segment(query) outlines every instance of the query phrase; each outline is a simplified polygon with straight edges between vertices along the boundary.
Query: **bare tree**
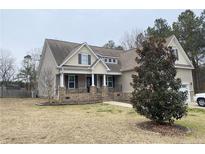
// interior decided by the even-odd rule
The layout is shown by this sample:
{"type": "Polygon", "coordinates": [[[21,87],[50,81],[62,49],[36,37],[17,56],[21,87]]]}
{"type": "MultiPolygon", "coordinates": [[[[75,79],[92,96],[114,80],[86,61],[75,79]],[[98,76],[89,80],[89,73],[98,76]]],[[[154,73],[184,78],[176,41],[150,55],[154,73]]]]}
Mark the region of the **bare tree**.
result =
{"type": "Polygon", "coordinates": [[[32,59],[32,63],[37,71],[39,64],[42,50],[41,48],[34,48],[32,49],[26,54],[31,55],[32,59]]]}
{"type": "Polygon", "coordinates": [[[130,32],[125,32],[124,35],[121,40],[121,44],[124,50],[128,50],[130,49],[137,48],[141,47],[141,43],[145,40],[145,34],[144,36],[143,32],[140,31],[136,29],[137,30],[134,30],[129,33],[130,32]]]}
{"type": "Polygon", "coordinates": [[[45,96],[48,98],[49,103],[51,103],[52,99],[54,96],[54,89],[55,91],[54,83],[55,79],[54,75],[52,75],[53,73],[51,68],[45,68],[42,72],[39,79],[40,83],[40,87],[45,96]]]}
{"type": "Polygon", "coordinates": [[[10,51],[4,49],[0,49],[0,77],[2,92],[2,98],[3,96],[3,86],[7,86],[8,82],[12,80],[14,76],[15,72],[15,63],[14,65],[15,60],[14,59],[11,55],[10,51]]]}
{"type": "Polygon", "coordinates": [[[28,89],[29,90],[36,90],[37,88],[38,72],[37,74],[38,70],[39,62],[40,61],[41,49],[39,48],[34,48],[30,50],[24,58],[23,62],[22,60],[22,65],[20,70],[19,71],[18,77],[23,81],[27,83],[28,89]]]}

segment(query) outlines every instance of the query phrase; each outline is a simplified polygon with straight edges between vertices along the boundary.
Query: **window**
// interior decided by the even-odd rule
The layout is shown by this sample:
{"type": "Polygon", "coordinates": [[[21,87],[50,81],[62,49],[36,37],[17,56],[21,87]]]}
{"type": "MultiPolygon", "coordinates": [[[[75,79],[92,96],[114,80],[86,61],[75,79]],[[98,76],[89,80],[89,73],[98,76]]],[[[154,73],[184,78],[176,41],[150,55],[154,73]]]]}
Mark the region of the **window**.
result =
{"type": "Polygon", "coordinates": [[[179,59],[178,54],[178,50],[176,49],[172,49],[175,56],[177,60],[179,59]]]}
{"type": "Polygon", "coordinates": [[[117,64],[117,59],[111,58],[104,58],[104,62],[107,63],[113,64],[117,64]]]}
{"type": "Polygon", "coordinates": [[[69,89],[74,89],[75,87],[75,76],[73,75],[69,75],[68,78],[68,85],[69,89]]]}
{"type": "Polygon", "coordinates": [[[187,85],[186,84],[182,84],[181,88],[187,88],[187,85]]]}
{"type": "Polygon", "coordinates": [[[113,86],[113,76],[107,76],[107,83],[106,83],[108,87],[112,88],[113,86]]]}
{"type": "Polygon", "coordinates": [[[91,63],[91,56],[85,53],[83,53],[79,54],[79,58],[78,56],[79,59],[79,63],[78,61],[79,64],[90,65],[91,63]]]}
{"type": "Polygon", "coordinates": [[[86,54],[82,54],[81,58],[82,64],[86,64],[87,66],[88,62],[88,55],[86,54]]]}

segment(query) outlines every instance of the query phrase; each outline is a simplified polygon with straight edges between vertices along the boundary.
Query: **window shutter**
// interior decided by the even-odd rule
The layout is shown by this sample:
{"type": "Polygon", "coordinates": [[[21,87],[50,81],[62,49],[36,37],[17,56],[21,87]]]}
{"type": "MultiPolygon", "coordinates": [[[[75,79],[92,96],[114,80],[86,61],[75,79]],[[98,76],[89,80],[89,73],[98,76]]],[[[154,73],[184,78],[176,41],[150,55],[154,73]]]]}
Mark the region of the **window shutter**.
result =
{"type": "Polygon", "coordinates": [[[113,88],[115,88],[115,76],[113,76],[113,88]]]}
{"type": "Polygon", "coordinates": [[[88,65],[91,65],[91,55],[88,55],[88,65]]]}
{"type": "Polygon", "coordinates": [[[75,78],[75,88],[78,88],[78,75],[76,75],[75,78]]]}
{"type": "Polygon", "coordinates": [[[81,61],[81,54],[78,54],[78,64],[82,64],[81,61]]]}
{"type": "Polygon", "coordinates": [[[103,85],[103,76],[100,76],[100,87],[104,86],[103,85]]]}
{"type": "Polygon", "coordinates": [[[95,73],[94,78],[94,85],[97,86],[97,75],[95,73]]]}

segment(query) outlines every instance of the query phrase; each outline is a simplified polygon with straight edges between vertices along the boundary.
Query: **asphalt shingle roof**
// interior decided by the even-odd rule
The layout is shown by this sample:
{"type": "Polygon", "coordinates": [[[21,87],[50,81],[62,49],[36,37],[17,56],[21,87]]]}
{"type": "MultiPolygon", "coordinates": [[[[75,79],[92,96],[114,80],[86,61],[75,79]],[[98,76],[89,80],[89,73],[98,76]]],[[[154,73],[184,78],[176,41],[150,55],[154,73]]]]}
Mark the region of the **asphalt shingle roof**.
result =
{"type": "MultiPolygon", "coordinates": [[[[96,54],[104,56],[104,57],[108,56],[114,57],[118,57],[118,64],[106,64],[110,69],[113,72],[117,72],[129,70],[133,69],[136,65],[135,58],[137,56],[136,49],[132,49],[128,51],[113,49],[106,48],[89,45],[89,46],[95,53],[96,54]]],[[[46,39],[46,41],[51,50],[56,61],[58,65],[62,64],[62,63],[65,59],[67,57],[73,53],[76,49],[82,45],[83,44],[78,43],[63,41],[51,39],[46,39]]],[[[174,35],[171,36],[167,38],[166,37],[166,41],[165,46],[167,46],[169,42],[170,42],[174,35]]]]}
{"type": "MultiPolygon", "coordinates": [[[[72,54],[75,50],[76,49],[82,45],[83,44],[70,42],[56,40],[50,39],[46,39],[46,41],[51,50],[52,53],[58,65],[62,64],[62,63],[65,59],[67,57],[72,54]]],[[[100,47],[89,45],[89,47],[96,53],[94,54],[99,54],[106,57],[106,56],[119,57],[120,57],[121,53],[123,53],[123,50],[111,49],[100,47]]],[[[117,72],[115,71],[120,72],[120,63],[119,65],[113,64],[107,64],[111,71],[117,72]]]]}

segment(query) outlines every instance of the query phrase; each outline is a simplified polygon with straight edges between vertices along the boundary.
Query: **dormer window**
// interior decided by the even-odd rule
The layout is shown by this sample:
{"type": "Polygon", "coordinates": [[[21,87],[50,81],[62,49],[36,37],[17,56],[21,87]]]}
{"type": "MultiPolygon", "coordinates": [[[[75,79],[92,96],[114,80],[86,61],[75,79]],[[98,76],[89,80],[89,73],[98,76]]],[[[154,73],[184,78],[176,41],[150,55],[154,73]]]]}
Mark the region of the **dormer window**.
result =
{"type": "Polygon", "coordinates": [[[117,59],[115,58],[103,58],[105,63],[113,64],[117,64],[117,59]]]}
{"type": "Polygon", "coordinates": [[[78,63],[80,64],[87,65],[91,65],[91,55],[85,53],[82,53],[78,54],[78,63]]]}

